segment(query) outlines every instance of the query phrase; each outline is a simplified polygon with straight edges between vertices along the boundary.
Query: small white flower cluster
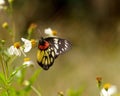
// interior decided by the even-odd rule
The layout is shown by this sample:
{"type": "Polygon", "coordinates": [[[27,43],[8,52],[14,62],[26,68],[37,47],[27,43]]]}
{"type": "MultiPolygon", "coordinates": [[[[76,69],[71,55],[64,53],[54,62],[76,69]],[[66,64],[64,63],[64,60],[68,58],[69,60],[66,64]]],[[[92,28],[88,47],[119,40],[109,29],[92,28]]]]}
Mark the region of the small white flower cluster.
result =
{"type": "MultiPolygon", "coordinates": [[[[25,53],[29,52],[32,48],[33,45],[35,45],[36,41],[33,39],[30,40],[23,38],[20,39],[22,40],[24,44],[21,46],[19,42],[14,43],[14,45],[10,46],[7,51],[8,51],[8,54],[11,55],[17,56],[21,56],[22,53],[25,57],[27,55],[25,53]]],[[[24,60],[23,65],[27,65],[25,66],[28,67],[35,64],[34,63],[34,62],[29,59],[31,58],[24,58],[24,60]]]]}
{"type": "Polygon", "coordinates": [[[25,53],[29,52],[31,50],[32,46],[32,44],[30,40],[23,38],[20,39],[24,42],[24,45],[22,46],[21,47],[19,42],[13,43],[15,44],[9,47],[11,48],[8,48],[8,51],[9,55],[21,56],[21,52],[25,57],[27,55],[25,53]]]}

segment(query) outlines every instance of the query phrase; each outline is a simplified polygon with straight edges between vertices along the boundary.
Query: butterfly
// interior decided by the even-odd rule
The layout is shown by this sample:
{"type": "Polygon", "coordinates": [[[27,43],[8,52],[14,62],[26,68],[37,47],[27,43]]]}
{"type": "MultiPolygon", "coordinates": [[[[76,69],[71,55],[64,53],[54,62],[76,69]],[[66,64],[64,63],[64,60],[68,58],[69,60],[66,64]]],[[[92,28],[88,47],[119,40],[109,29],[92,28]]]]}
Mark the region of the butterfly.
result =
{"type": "Polygon", "coordinates": [[[39,41],[38,46],[37,57],[37,61],[40,66],[45,70],[48,70],[53,64],[55,59],[61,54],[67,51],[71,48],[71,44],[68,40],[59,38],[57,37],[50,37],[44,38],[42,37],[39,41]]]}

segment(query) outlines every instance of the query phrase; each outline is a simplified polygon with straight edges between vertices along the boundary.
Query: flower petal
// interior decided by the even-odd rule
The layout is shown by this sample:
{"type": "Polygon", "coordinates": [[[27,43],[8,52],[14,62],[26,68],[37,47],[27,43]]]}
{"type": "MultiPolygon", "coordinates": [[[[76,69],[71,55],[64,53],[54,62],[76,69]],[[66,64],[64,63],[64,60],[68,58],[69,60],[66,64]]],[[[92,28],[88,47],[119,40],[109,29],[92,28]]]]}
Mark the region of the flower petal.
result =
{"type": "Polygon", "coordinates": [[[32,46],[31,41],[24,38],[21,38],[21,39],[24,43],[24,52],[29,52],[31,50],[32,46]]]}
{"type": "Polygon", "coordinates": [[[21,56],[21,52],[20,49],[15,48],[14,46],[10,46],[9,50],[8,48],[8,53],[11,55],[21,56]]]}
{"type": "Polygon", "coordinates": [[[10,46],[10,48],[8,48],[8,52],[11,56],[12,55],[14,54],[13,50],[14,52],[14,46],[10,46]]]}
{"type": "Polygon", "coordinates": [[[117,94],[117,87],[113,85],[108,89],[108,93],[111,95],[115,94],[116,92],[117,94]]]}
{"type": "Polygon", "coordinates": [[[44,33],[49,36],[53,36],[52,37],[56,35],[56,32],[51,29],[52,28],[48,28],[44,30],[44,33]],[[55,33],[55,34],[54,35],[54,33],[55,33]]]}
{"type": "Polygon", "coordinates": [[[6,4],[5,3],[5,1],[4,0],[0,0],[0,5],[6,4]]]}
{"type": "Polygon", "coordinates": [[[22,64],[24,65],[28,66],[27,67],[35,65],[34,64],[34,62],[32,61],[26,61],[22,64]]]}
{"type": "Polygon", "coordinates": [[[14,50],[14,54],[17,56],[21,56],[21,52],[20,49],[15,48],[14,50]]]}
{"type": "Polygon", "coordinates": [[[117,87],[113,85],[109,88],[108,89],[107,91],[105,88],[102,88],[100,95],[101,96],[111,96],[116,93],[117,93],[117,87]]]}

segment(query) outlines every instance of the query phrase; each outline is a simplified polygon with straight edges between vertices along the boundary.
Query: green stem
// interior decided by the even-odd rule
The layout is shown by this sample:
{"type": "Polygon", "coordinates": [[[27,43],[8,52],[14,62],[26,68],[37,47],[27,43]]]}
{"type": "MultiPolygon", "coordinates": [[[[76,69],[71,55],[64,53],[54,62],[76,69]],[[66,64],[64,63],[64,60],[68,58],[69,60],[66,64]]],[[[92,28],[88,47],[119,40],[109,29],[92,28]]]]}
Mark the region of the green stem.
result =
{"type": "Polygon", "coordinates": [[[5,88],[6,88],[6,92],[7,96],[9,96],[8,87],[8,81],[7,83],[8,75],[8,67],[7,63],[5,63],[4,55],[2,53],[1,56],[1,61],[3,73],[5,77],[6,81],[5,88]]]}
{"type": "Polygon", "coordinates": [[[3,53],[1,56],[1,61],[3,73],[5,76],[5,77],[7,81],[7,75],[5,66],[3,57],[3,53]]]}
{"type": "Polygon", "coordinates": [[[12,22],[12,33],[13,31],[12,37],[12,41],[15,42],[15,32],[16,28],[15,30],[15,24],[14,20],[12,20],[13,24],[12,22]]]}
{"type": "Polygon", "coordinates": [[[9,93],[7,88],[7,92],[6,90],[7,94],[7,96],[9,96],[9,93]]]}
{"type": "Polygon", "coordinates": [[[8,79],[9,73],[9,69],[8,64],[9,63],[5,62],[6,68],[6,73],[8,79]]]}
{"type": "Polygon", "coordinates": [[[42,96],[38,90],[34,87],[31,85],[32,90],[39,96],[42,96]]]}
{"type": "Polygon", "coordinates": [[[15,31],[16,31],[15,27],[15,23],[14,18],[15,20],[13,12],[13,4],[12,3],[14,2],[9,2],[10,6],[10,12],[12,24],[12,41],[14,44],[15,40],[15,31]]]}

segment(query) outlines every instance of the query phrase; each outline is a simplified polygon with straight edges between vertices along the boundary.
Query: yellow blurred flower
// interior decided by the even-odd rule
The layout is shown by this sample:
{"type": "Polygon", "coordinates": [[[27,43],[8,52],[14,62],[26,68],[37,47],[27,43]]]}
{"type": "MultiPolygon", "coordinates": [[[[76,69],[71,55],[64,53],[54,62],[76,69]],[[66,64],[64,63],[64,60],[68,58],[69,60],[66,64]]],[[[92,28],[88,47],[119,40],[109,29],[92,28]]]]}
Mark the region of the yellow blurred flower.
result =
{"type": "Polygon", "coordinates": [[[25,86],[29,86],[30,84],[31,83],[27,80],[24,80],[23,85],[25,86]]]}
{"type": "Polygon", "coordinates": [[[8,28],[8,24],[9,23],[5,22],[2,24],[2,28],[8,29],[6,28],[8,28]]]}
{"type": "Polygon", "coordinates": [[[8,0],[9,3],[13,3],[14,0],[8,0]]]}
{"type": "Polygon", "coordinates": [[[36,40],[34,39],[29,40],[31,41],[32,47],[35,47],[36,45],[36,40]]]}

